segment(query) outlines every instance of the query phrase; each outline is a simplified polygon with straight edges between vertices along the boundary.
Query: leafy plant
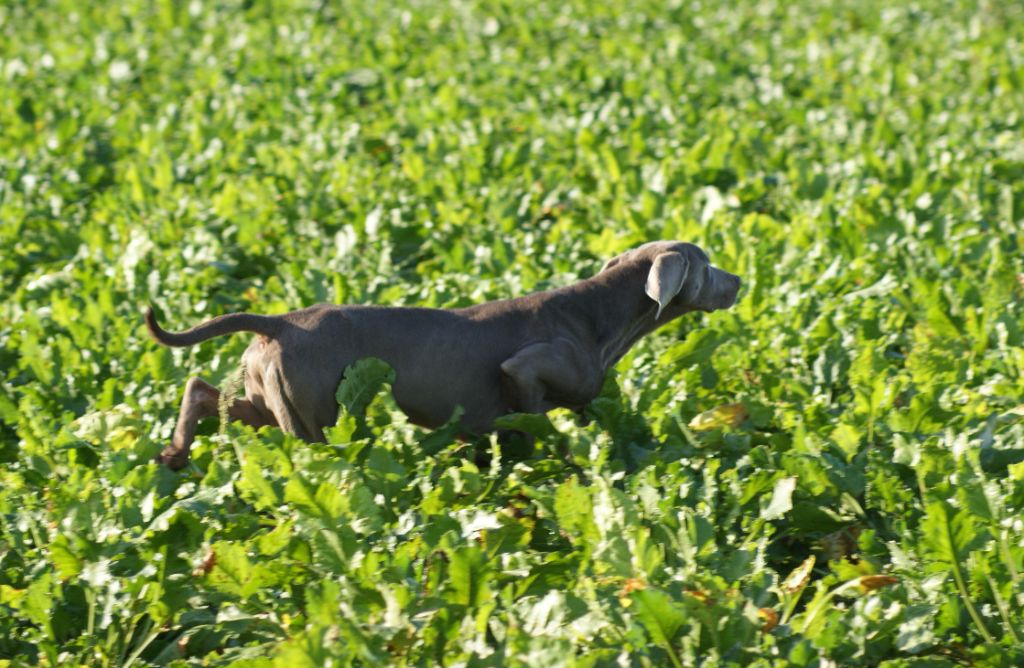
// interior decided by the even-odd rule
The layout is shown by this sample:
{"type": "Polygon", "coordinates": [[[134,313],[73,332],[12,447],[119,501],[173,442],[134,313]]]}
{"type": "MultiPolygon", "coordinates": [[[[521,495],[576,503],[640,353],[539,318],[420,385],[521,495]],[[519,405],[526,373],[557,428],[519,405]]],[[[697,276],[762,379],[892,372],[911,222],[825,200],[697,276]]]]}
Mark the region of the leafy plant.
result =
{"type": "Polygon", "coordinates": [[[1019,252],[1024,211],[1020,57],[1024,16],[1019,4],[952,2],[541,3],[307,3],[46,0],[0,6],[0,634],[0,665],[347,665],[1016,666],[1024,663],[1024,327],[1024,263],[1019,252]],[[340,415],[325,444],[305,444],[275,429],[203,424],[189,469],[174,474],[151,461],[170,437],[181,387],[191,373],[230,387],[245,337],[170,351],[147,340],[140,309],[153,302],[175,328],[235,309],[274,314],[321,301],[453,307],[555,287],[592,274],[613,254],[657,237],[692,240],[745,282],[737,307],[714,315],[692,314],[642,341],[621,361],[585,415],[509,416],[505,427],[531,434],[535,443],[517,450],[487,438],[463,443],[454,423],[429,433],[412,426],[394,405],[388,368],[369,362],[352,369],[339,389],[340,415]]]}

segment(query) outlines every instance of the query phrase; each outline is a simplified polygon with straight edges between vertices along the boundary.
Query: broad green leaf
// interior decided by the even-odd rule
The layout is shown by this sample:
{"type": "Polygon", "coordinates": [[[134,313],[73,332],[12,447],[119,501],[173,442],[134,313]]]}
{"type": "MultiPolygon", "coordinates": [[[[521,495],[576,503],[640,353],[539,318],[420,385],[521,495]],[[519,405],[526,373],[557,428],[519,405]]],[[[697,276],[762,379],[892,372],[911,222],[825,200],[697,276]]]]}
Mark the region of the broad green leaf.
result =
{"type": "Polygon", "coordinates": [[[559,433],[546,415],[540,414],[515,413],[499,417],[494,423],[497,428],[523,432],[537,438],[551,438],[559,433]]]}
{"type": "Polygon", "coordinates": [[[49,636],[53,637],[52,616],[55,602],[52,572],[47,571],[34,578],[25,591],[25,595],[21,602],[20,608],[31,621],[46,630],[49,636]]]}
{"type": "Polygon", "coordinates": [[[373,399],[385,386],[394,382],[395,375],[394,371],[386,362],[375,358],[365,358],[357,361],[348,367],[345,372],[344,377],[337,389],[335,397],[338,403],[350,415],[358,417],[364,416],[367,407],[373,399]]]}
{"type": "Polygon", "coordinates": [[[244,547],[235,543],[222,542],[211,547],[215,562],[208,576],[212,585],[221,591],[238,596],[244,596],[248,590],[253,576],[253,568],[244,547]]]}
{"type": "Polygon", "coordinates": [[[72,550],[66,535],[60,534],[50,545],[50,556],[56,570],[62,580],[67,580],[76,577],[81,571],[83,566],[82,561],[72,550]]]}
{"type": "Polygon", "coordinates": [[[691,333],[685,341],[676,344],[667,350],[661,356],[659,363],[675,368],[684,368],[692,365],[705,363],[710,357],[725,341],[724,337],[709,329],[705,329],[691,333]]]}
{"type": "Polygon", "coordinates": [[[560,526],[571,535],[581,540],[584,546],[590,546],[598,537],[597,529],[594,523],[592,502],[590,489],[581,486],[575,478],[571,478],[558,487],[554,499],[554,509],[560,526]]]}
{"type": "Polygon", "coordinates": [[[286,547],[292,538],[293,530],[293,526],[292,522],[283,522],[271,531],[260,536],[258,542],[260,553],[266,556],[272,556],[281,552],[286,547]]]}
{"type": "Polygon", "coordinates": [[[970,552],[980,547],[987,538],[984,528],[978,527],[966,511],[951,509],[945,502],[933,501],[925,506],[926,513],[921,523],[921,536],[923,540],[924,554],[928,559],[946,563],[963,563],[970,552]]]}
{"type": "Polygon", "coordinates": [[[633,603],[632,609],[656,644],[672,653],[677,634],[687,621],[687,616],[682,606],[673,601],[670,596],[661,590],[650,588],[645,588],[631,593],[630,597],[633,603]]]}
{"type": "Polygon", "coordinates": [[[253,503],[255,507],[262,509],[268,509],[279,505],[281,501],[280,497],[270,480],[266,469],[252,459],[248,459],[242,467],[241,476],[236,485],[242,497],[253,503]]]}
{"type": "Polygon", "coordinates": [[[930,606],[910,606],[905,613],[905,621],[900,624],[899,633],[896,639],[897,645],[901,651],[911,654],[919,653],[937,641],[933,629],[935,610],[930,606]]]}
{"type": "Polygon", "coordinates": [[[328,521],[337,520],[346,509],[347,505],[345,499],[340,491],[329,482],[320,483],[315,489],[299,474],[292,474],[285,486],[285,501],[295,504],[304,511],[318,518],[328,521]]]}
{"type": "Polygon", "coordinates": [[[452,551],[449,555],[449,579],[452,595],[449,600],[454,603],[472,607],[480,605],[489,600],[491,593],[490,583],[493,578],[493,574],[487,562],[487,556],[483,551],[475,547],[467,547],[452,551]]]}

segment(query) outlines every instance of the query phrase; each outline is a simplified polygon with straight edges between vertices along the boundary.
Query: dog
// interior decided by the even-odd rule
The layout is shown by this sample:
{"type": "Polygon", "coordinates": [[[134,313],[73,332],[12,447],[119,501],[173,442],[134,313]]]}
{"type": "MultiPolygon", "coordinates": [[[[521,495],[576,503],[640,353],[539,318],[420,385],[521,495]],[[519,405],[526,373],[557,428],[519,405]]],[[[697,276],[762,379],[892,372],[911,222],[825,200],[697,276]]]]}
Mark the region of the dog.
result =
{"type": "MultiPolygon", "coordinates": [[[[165,346],[191,346],[218,336],[245,331],[257,335],[243,355],[245,397],[235,399],[227,408],[228,418],[256,427],[271,425],[311,442],[324,440],[323,428],[335,424],[338,412],[335,392],[347,367],[361,358],[378,357],[395,370],[394,401],[413,423],[433,429],[445,424],[461,406],[460,429],[475,435],[493,431],[495,419],[512,412],[542,413],[560,406],[579,411],[599,394],[606,373],[640,337],[689,312],[728,309],[735,303],[741,283],[739,277],[711,265],[706,254],[696,244],[656,240],[610,259],[596,275],[565,287],[464,308],[442,309],[321,304],[274,317],[238,312],[220,316],[181,333],[162,330],[151,307],[144,318],[152,338],[165,346]]],[[[198,421],[219,414],[220,391],[195,376],[187,382],[173,439],[157,459],[175,471],[186,466],[198,421]]]]}

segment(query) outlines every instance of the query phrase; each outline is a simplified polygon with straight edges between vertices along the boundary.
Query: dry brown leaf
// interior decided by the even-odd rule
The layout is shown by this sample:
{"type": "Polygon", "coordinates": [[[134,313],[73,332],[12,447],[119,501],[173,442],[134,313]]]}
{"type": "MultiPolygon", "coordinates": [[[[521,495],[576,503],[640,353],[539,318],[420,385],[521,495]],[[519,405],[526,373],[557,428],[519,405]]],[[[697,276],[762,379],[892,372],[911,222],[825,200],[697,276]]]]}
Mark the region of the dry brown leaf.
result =
{"type": "Polygon", "coordinates": [[[815,555],[811,555],[798,567],[790,574],[782,584],[782,589],[791,594],[799,592],[806,586],[809,581],[811,573],[816,561],[815,555]]]}
{"type": "Polygon", "coordinates": [[[762,607],[758,609],[757,614],[765,621],[760,630],[765,633],[769,633],[778,625],[779,619],[779,615],[774,609],[762,607]]]}
{"type": "Polygon", "coordinates": [[[899,581],[897,577],[889,575],[876,574],[872,575],[861,576],[858,583],[860,587],[865,593],[895,584],[899,581]]]}

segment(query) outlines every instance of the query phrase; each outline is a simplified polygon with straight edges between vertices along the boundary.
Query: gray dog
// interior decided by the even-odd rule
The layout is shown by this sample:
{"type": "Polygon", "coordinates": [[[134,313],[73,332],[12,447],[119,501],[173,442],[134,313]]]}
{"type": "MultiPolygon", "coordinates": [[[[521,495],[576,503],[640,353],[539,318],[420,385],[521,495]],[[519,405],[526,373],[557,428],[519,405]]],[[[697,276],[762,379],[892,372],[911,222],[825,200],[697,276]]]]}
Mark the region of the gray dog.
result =
{"type": "MultiPolygon", "coordinates": [[[[273,424],[307,441],[323,441],[323,428],[335,423],[339,409],[334,394],[347,366],[362,358],[377,357],[395,369],[393,392],[397,404],[414,423],[433,429],[445,423],[458,405],[462,407],[461,426],[468,434],[492,432],[496,418],[511,412],[542,413],[559,406],[579,411],[598,395],[608,369],[642,336],[687,312],[725,309],[734,305],[740,285],[739,277],[710,265],[707,255],[694,244],[671,241],[650,242],[611,259],[597,275],[566,287],[460,309],[319,305],[277,316],[236,313],[223,315],[179,334],[162,330],[151,309],[144,316],[153,339],[166,346],[190,346],[220,335],[246,331],[258,334],[244,354],[245,396],[228,405],[228,417],[256,427],[273,424]]],[[[189,379],[172,442],[158,458],[174,470],[186,466],[199,419],[218,415],[219,390],[198,378],[189,379]]]]}

